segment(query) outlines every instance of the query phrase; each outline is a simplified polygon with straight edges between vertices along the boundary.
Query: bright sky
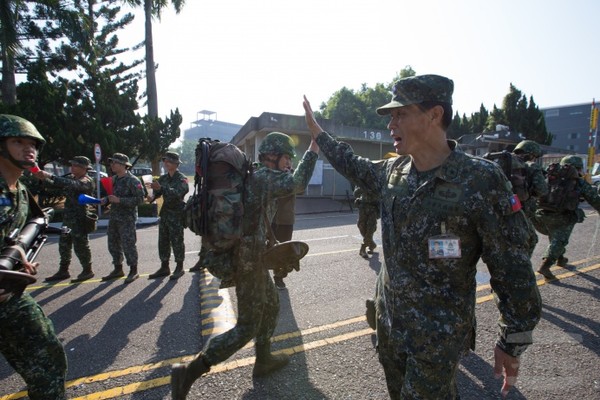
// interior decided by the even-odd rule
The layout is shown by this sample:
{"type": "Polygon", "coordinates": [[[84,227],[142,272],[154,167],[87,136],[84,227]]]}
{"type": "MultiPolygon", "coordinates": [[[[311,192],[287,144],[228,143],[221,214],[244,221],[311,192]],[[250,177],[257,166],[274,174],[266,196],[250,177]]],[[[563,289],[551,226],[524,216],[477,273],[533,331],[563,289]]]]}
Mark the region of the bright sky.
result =
{"type": "MultiPolygon", "coordinates": [[[[596,28],[600,15],[600,0],[554,0],[429,0],[314,0],[292,1],[270,0],[188,0],[179,16],[169,7],[153,25],[155,60],[159,65],[157,72],[159,115],[164,117],[178,107],[183,117],[182,130],[188,129],[200,110],[215,110],[220,121],[244,124],[251,117],[267,112],[302,115],[302,95],[306,94],[315,110],[342,86],[359,91],[362,84],[388,83],[408,64],[419,74],[434,73],[447,76],[455,81],[454,110],[468,115],[479,110],[481,103],[490,111],[495,103],[499,108],[512,83],[541,108],[587,102],[600,95],[600,62],[596,28]]],[[[143,13],[138,10],[135,24],[128,27],[129,41],[143,39],[143,13]]]]}

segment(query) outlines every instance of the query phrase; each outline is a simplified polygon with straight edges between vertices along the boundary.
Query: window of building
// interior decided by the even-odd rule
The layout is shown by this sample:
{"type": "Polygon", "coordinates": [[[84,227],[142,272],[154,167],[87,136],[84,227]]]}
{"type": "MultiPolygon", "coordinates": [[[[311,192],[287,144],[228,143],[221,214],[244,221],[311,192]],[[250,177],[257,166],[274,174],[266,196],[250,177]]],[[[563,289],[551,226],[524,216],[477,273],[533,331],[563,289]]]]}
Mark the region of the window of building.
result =
{"type": "Polygon", "coordinates": [[[546,110],[545,115],[546,119],[548,117],[558,117],[559,115],[559,109],[548,109],[550,110],[546,110]]]}
{"type": "Polygon", "coordinates": [[[579,139],[581,137],[580,133],[576,132],[572,133],[571,133],[568,135],[569,139],[579,139]]]}

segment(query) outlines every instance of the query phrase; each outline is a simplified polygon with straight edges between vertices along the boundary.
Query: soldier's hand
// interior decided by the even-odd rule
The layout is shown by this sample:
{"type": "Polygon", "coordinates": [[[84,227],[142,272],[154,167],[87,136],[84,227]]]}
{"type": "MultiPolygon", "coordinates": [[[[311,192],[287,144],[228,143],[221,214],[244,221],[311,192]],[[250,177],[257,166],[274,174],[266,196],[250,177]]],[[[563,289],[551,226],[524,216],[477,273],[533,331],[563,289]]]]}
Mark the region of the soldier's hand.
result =
{"type": "Polygon", "coordinates": [[[317,122],[314,116],[310,103],[305,95],[304,98],[303,105],[305,112],[305,119],[308,127],[312,135],[312,138],[315,139],[323,130],[317,122]]]}
{"type": "Polygon", "coordinates": [[[496,378],[500,379],[503,375],[504,379],[501,391],[502,398],[506,398],[509,391],[515,384],[517,380],[520,362],[519,357],[513,357],[506,353],[499,347],[496,345],[494,349],[494,373],[496,378]]]}
{"type": "Polygon", "coordinates": [[[108,197],[108,201],[111,203],[116,204],[120,203],[120,198],[114,195],[109,195],[108,197]]]}
{"type": "Polygon", "coordinates": [[[157,190],[161,189],[161,186],[159,182],[155,181],[153,181],[150,185],[153,190],[157,190]]]}

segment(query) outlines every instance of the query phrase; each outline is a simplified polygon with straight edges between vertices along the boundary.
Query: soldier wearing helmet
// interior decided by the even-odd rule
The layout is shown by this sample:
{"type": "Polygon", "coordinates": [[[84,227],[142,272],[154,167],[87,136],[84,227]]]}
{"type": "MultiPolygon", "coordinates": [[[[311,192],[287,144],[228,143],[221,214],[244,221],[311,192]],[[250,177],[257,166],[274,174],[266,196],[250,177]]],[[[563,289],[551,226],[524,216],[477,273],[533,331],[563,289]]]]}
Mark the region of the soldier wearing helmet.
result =
{"type": "MultiPolygon", "coordinates": [[[[572,232],[576,223],[583,222],[585,215],[584,211],[578,207],[579,201],[576,201],[572,207],[558,208],[546,206],[546,199],[542,197],[534,220],[537,231],[548,236],[549,244],[543,255],[542,262],[537,271],[547,279],[554,279],[555,277],[551,270],[552,265],[556,264],[561,267],[566,267],[568,263],[568,258],[564,256],[572,232]]],[[[577,172],[573,171],[568,178],[560,179],[561,182],[571,181],[568,197],[578,199],[582,198],[600,213],[600,196],[595,188],[582,177],[583,161],[581,157],[570,155],[562,158],[559,166],[574,166],[577,172]]],[[[549,199],[561,197],[562,190],[557,188],[555,192],[551,184],[549,199]]],[[[547,174],[551,176],[552,165],[548,167],[547,174]]],[[[561,167],[558,173],[564,175],[565,168],[561,167]]]]}
{"type": "MultiPolygon", "coordinates": [[[[266,136],[259,147],[259,161],[269,168],[287,172],[292,172],[292,159],[296,157],[295,146],[292,138],[285,134],[277,132],[272,132],[266,136]]],[[[292,195],[277,199],[277,210],[273,220],[273,231],[278,242],[282,242],[291,240],[293,233],[293,226],[295,214],[295,195],[292,195]]],[[[283,280],[287,275],[286,269],[284,265],[283,268],[275,269],[273,275],[274,281],[278,289],[285,289],[286,286],[283,280]]]]}
{"type": "Polygon", "coordinates": [[[513,154],[525,165],[526,179],[525,183],[530,198],[521,201],[523,210],[531,222],[535,217],[537,200],[548,193],[548,185],[543,171],[541,167],[536,161],[542,154],[541,147],[535,141],[529,140],[523,140],[513,149],[513,154]]]}
{"type": "Polygon", "coordinates": [[[296,169],[291,173],[291,160],[295,155],[294,144],[291,138],[283,133],[274,132],[267,135],[259,147],[259,163],[246,183],[245,190],[243,225],[244,234],[234,251],[234,265],[236,269],[236,292],[238,308],[238,317],[235,327],[224,333],[211,338],[203,350],[188,364],[174,364],[171,376],[172,399],[177,400],[185,399],[194,381],[209,371],[211,367],[224,361],[254,338],[255,341],[256,360],[253,371],[254,377],[265,376],[286,365],[289,360],[287,355],[272,355],[271,350],[271,338],[276,327],[279,310],[279,297],[275,286],[263,257],[270,239],[269,228],[276,210],[276,199],[297,194],[305,190],[315,166],[319,149],[315,141],[311,141],[309,148],[300,161],[296,169]]]}
{"type": "Polygon", "coordinates": [[[58,177],[41,169],[33,175],[43,181],[45,185],[62,189],[66,199],[64,205],[63,226],[70,229],[60,235],[59,244],[60,263],[58,271],[44,280],[48,282],[53,282],[71,278],[69,270],[73,249],[82,267],[82,272],[71,283],[83,282],[94,277],[91,253],[88,236],[96,226],[91,227],[87,222],[88,216],[97,217],[92,211],[93,207],[79,203],[78,198],[81,194],[92,195],[95,187],[93,180],[87,173],[92,169],[90,159],[85,156],[75,156],[70,161],[70,173],[65,176],[58,177]]]}
{"type": "MultiPolygon", "coordinates": [[[[65,383],[67,364],[64,350],[54,331],[52,323],[45,315],[41,308],[27,292],[16,294],[0,287],[0,352],[22,377],[27,384],[29,399],[66,399],[65,390],[65,383]]],[[[18,116],[1,114],[0,119],[0,243],[5,244],[4,239],[9,233],[22,228],[33,211],[30,207],[29,192],[19,180],[24,169],[35,165],[38,154],[45,142],[43,138],[32,123],[18,116]]],[[[36,264],[25,266],[26,273],[36,274],[36,264]]]]}

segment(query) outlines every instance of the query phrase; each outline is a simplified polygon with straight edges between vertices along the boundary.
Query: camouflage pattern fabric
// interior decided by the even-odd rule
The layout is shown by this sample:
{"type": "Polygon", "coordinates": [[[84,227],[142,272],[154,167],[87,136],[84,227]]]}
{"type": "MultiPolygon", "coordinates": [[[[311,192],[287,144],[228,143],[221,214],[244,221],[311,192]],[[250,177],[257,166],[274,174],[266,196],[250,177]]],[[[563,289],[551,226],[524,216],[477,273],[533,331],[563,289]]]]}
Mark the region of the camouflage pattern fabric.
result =
{"type": "MultiPolygon", "coordinates": [[[[296,196],[292,195],[277,199],[277,210],[273,220],[272,229],[277,241],[280,242],[291,241],[293,234],[293,228],[295,220],[295,210],[296,196]]],[[[289,268],[284,268],[288,266],[282,266],[282,268],[274,269],[274,276],[284,278],[287,276],[289,268]]]]}
{"type": "Polygon", "coordinates": [[[456,142],[449,142],[451,153],[441,166],[430,171],[418,172],[413,166],[410,157],[402,156],[379,163],[355,155],[351,147],[324,132],[317,139],[320,149],[336,170],[382,200],[381,220],[384,261],[378,277],[376,305],[379,357],[386,374],[389,393],[392,398],[430,398],[449,399],[457,397],[454,375],[461,355],[474,345],[475,320],[476,266],[480,258],[487,264],[500,313],[498,345],[510,354],[516,354],[521,346],[531,343],[532,331],[540,319],[541,302],[526,243],[531,239],[524,213],[513,210],[513,195],[510,184],[500,169],[491,162],[465,154],[456,149],[456,142]],[[461,258],[429,258],[428,240],[443,234],[452,235],[460,240],[461,258]]]}
{"type": "Polygon", "coordinates": [[[548,184],[544,175],[542,167],[538,163],[529,161],[531,162],[526,162],[528,183],[530,198],[524,202],[522,202],[523,210],[528,218],[532,221],[535,217],[535,212],[537,208],[537,199],[548,194],[548,184]]]}
{"type": "Polygon", "coordinates": [[[59,242],[60,265],[67,268],[71,262],[73,249],[82,266],[89,266],[91,263],[91,251],[89,245],[88,233],[86,231],[86,213],[90,207],[86,205],[79,204],[78,200],[79,194],[93,195],[95,186],[92,178],[87,175],[77,179],[71,173],[65,177],[55,177],[47,182],[56,187],[64,188],[66,197],[64,206],[63,225],[71,229],[70,233],[60,235],[59,242]]]}
{"type": "Polygon", "coordinates": [[[317,154],[307,151],[293,174],[261,167],[255,171],[247,183],[245,197],[244,230],[246,234],[235,249],[236,279],[236,292],[238,308],[238,315],[236,326],[230,330],[211,339],[204,351],[204,359],[212,366],[225,360],[254,338],[257,346],[268,344],[277,324],[279,309],[279,299],[277,290],[267,268],[261,262],[261,255],[265,251],[267,235],[264,217],[265,213],[270,224],[275,213],[277,198],[299,193],[305,190],[316,164],[317,154]]]}
{"type": "Polygon", "coordinates": [[[188,178],[179,171],[175,171],[172,177],[168,173],[159,177],[158,182],[161,186],[161,189],[154,192],[155,198],[163,197],[163,202],[160,213],[158,245],[159,249],[159,257],[161,261],[169,261],[172,247],[174,256],[176,262],[183,262],[185,257],[184,233],[183,220],[184,197],[189,191],[188,178]]]}
{"type": "MultiPolygon", "coordinates": [[[[576,223],[582,222],[585,217],[584,211],[579,208],[573,211],[555,212],[540,209],[535,213],[534,224],[537,230],[541,233],[548,236],[549,244],[542,256],[554,263],[565,253],[572,232],[576,223]]],[[[581,197],[587,201],[596,211],[600,212],[600,196],[596,188],[580,177],[577,183],[581,197]]]]}
{"type": "Polygon", "coordinates": [[[359,215],[358,218],[357,226],[363,238],[363,244],[373,248],[376,246],[373,237],[377,227],[377,219],[379,219],[380,210],[378,198],[368,194],[358,187],[354,192],[355,199],[355,203],[358,208],[359,215]]]}
{"type": "Polygon", "coordinates": [[[137,266],[138,260],[138,256],[136,244],[137,240],[136,233],[137,207],[144,202],[144,194],[141,183],[138,179],[128,171],[123,177],[113,176],[113,194],[120,198],[120,203],[110,203],[109,223],[107,231],[108,249],[112,257],[114,265],[122,265],[124,256],[129,266],[137,266]]]}
{"type": "MultiPolygon", "coordinates": [[[[67,367],[67,362],[64,350],[54,331],[52,323],[44,314],[41,308],[29,294],[24,293],[20,296],[14,296],[0,303],[0,351],[8,362],[22,377],[28,386],[29,398],[33,400],[59,400],[66,399],[65,390],[65,383],[67,367]]],[[[26,189],[21,183],[17,183],[18,188],[17,195],[9,192],[5,179],[0,176],[0,243],[4,243],[4,239],[9,232],[17,228],[22,228],[27,219],[29,207],[26,189]]]]}

